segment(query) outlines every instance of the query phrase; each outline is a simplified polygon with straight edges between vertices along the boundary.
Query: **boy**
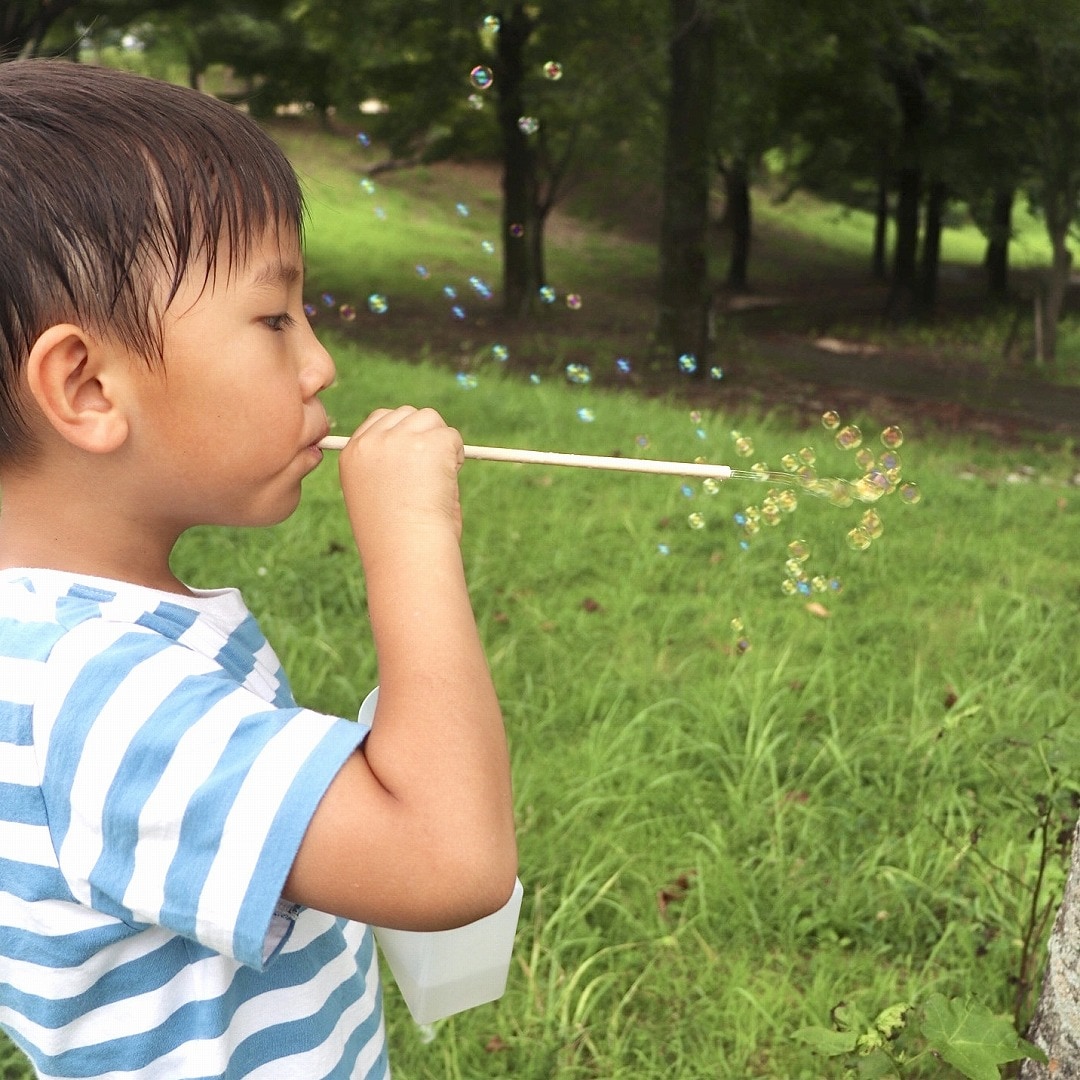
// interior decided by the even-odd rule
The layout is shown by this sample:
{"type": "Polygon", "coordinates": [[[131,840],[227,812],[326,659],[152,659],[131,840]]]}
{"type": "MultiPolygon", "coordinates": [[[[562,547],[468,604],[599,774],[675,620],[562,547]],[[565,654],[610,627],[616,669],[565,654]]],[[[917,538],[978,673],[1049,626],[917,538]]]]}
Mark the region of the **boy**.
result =
{"type": "Polygon", "coordinates": [[[0,888],[0,1022],[43,1077],[298,1079],[388,1076],[375,952],[369,924],[428,930],[464,924],[500,908],[517,873],[509,774],[501,717],[461,572],[458,484],[462,440],[431,410],[376,410],[340,454],[341,487],[366,579],[381,686],[371,727],[296,707],[277,661],[235,590],[193,591],[173,575],[168,558],[178,537],[194,524],[269,525],[295,510],[303,477],[318,466],[328,422],[319,399],[335,369],[303,317],[300,192],[292,170],[272,141],[235,109],[193,91],[59,60],[0,64],[0,888]]]}

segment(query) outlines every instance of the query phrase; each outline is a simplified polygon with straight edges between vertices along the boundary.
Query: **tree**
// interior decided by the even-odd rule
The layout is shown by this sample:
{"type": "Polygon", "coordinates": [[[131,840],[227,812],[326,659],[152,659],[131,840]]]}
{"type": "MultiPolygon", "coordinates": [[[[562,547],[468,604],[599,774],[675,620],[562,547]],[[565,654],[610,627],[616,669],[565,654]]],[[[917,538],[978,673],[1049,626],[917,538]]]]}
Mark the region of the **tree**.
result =
{"type": "Polygon", "coordinates": [[[7,0],[0,7],[0,62],[17,58],[35,55],[53,25],[78,4],[78,0],[7,0]]]}

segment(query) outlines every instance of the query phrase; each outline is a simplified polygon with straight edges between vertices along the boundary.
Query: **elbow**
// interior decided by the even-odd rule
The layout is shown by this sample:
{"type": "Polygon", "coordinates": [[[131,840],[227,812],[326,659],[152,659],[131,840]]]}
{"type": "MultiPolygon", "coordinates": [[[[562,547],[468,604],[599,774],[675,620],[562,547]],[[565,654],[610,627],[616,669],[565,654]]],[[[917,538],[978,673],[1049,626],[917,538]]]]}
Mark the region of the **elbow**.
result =
{"type": "Polygon", "coordinates": [[[519,866],[515,840],[511,837],[509,841],[495,848],[489,846],[461,859],[456,869],[457,888],[453,891],[457,901],[453,906],[458,910],[446,913],[454,926],[466,925],[492,914],[504,907],[511,898],[516,884],[519,866]]]}

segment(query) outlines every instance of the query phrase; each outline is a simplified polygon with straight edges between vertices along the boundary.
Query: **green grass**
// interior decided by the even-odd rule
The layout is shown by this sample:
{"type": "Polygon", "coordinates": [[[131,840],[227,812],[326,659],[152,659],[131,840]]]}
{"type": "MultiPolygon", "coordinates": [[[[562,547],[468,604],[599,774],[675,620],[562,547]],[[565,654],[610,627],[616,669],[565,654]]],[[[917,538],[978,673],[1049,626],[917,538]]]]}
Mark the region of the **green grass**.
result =
{"type": "MultiPolygon", "coordinates": [[[[501,1001],[438,1024],[432,1042],[420,1037],[392,986],[387,996],[392,1061],[401,1080],[516,1078],[821,1078],[828,1069],[791,1035],[845,999],[871,1014],[895,1001],[972,991],[997,1011],[1012,1012],[1023,929],[1037,867],[1038,798],[1078,786],[1074,656],[1080,625],[1076,548],[1080,509],[1074,452],[945,435],[926,428],[901,447],[905,473],[924,491],[920,506],[878,503],[887,531],[866,553],[851,552],[843,539],[862,511],[808,498],[741,550],[732,515],[763,496],[759,484],[731,481],[714,495],[671,479],[469,462],[461,473],[466,569],[511,739],[525,900],[508,991],[501,1001]],[[815,597],[828,617],[780,591],[788,541],[807,540],[812,571],[840,577],[844,590],[815,597]],[[751,648],[741,653],[730,621],[741,618],[751,648]],[[689,528],[691,511],[703,514],[705,528],[689,528]]],[[[327,407],[346,431],[375,407],[404,401],[435,406],[473,442],[730,462],[733,428],[754,439],[756,461],[815,446],[821,472],[854,476],[852,456],[836,449],[814,414],[792,419],[727,409],[721,383],[697,420],[678,401],[565,385],[552,358],[540,385],[483,357],[493,330],[478,321],[462,328],[462,353],[479,384],[463,391],[445,364],[405,363],[363,343],[365,315],[342,331],[323,330],[340,367],[327,407]],[[594,423],[577,420],[580,405],[594,409],[594,423]]],[[[191,532],[176,551],[176,571],[196,586],[239,585],[289,671],[300,701],[350,717],[376,677],[361,578],[331,461],[309,479],[300,511],[276,530],[191,532]]],[[[392,310],[435,318],[411,267],[418,260],[462,278],[498,212],[489,195],[469,190],[470,217],[456,215],[454,174],[432,169],[368,197],[357,190],[354,149],[295,133],[287,144],[306,174],[314,213],[309,252],[312,288],[358,298],[375,288],[392,294],[392,310]],[[372,197],[388,209],[385,222],[371,214],[372,197]]],[[[570,235],[557,273],[596,284],[595,303],[646,266],[637,246],[570,235]]],[[[890,416],[852,415],[871,443],[890,416]]],[[[11,1080],[30,1075],[0,1048],[0,1069],[11,1080]]],[[[1061,883],[1062,859],[1053,858],[1046,900],[1061,883]]]]}

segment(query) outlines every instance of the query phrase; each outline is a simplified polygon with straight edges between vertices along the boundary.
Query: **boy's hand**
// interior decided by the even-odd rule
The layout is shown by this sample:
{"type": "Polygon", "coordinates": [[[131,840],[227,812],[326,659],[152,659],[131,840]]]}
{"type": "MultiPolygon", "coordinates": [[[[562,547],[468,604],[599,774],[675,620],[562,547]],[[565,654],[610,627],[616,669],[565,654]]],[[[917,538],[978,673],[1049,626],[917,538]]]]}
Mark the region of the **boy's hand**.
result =
{"type": "Polygon", "coordinates": [[[356,539],[378,532],[425,529],[442,524],[451,526],[456,541],[461,539],[461,516],[457,476],[464,459],[462,437],[434,410],[403,406],[393,410],[377,409],[362,423],[340,455],[339,468],[344,496],[356,539]]]}

